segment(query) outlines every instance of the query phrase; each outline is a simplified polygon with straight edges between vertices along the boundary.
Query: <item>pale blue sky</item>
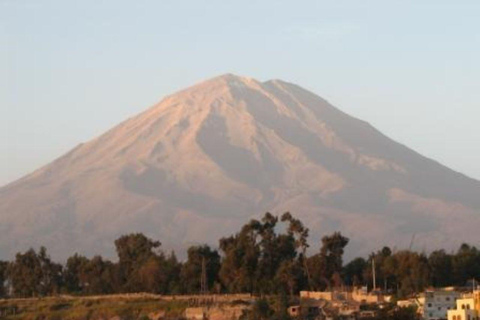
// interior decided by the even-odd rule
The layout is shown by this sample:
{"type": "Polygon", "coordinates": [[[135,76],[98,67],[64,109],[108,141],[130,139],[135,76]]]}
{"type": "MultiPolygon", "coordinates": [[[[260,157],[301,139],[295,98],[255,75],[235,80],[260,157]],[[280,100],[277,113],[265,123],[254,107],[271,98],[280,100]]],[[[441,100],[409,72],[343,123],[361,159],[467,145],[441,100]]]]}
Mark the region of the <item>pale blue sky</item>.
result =
{"type": "Polygon", "coordinates": [[[0,186],[5,184],[51,161],[76,145],[100,134],[124,119],[145,109],[166,95],[206,78],[229,72],[265,80],[277,78],[296,83],[322,96],[344,111],[371,123],[390,137],[456,170],[480,180],[480,1],[361,0],[341,1],[201,1],[136,1],[0,0],[0,186]]]}

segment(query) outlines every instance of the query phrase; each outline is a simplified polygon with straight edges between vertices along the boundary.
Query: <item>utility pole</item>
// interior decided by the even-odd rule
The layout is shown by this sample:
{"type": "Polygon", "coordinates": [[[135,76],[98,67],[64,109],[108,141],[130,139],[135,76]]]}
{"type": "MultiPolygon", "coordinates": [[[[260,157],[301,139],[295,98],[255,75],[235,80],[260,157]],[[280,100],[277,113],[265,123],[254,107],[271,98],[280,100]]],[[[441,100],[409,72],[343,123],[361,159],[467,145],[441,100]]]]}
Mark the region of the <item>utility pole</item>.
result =
{"type": "Polygon", "coordinates": [[[376,279],[375,262],[375,258],[373,255],[372,262],[372,266],[373,282],[373,290],[376,290],[376,279]]]}

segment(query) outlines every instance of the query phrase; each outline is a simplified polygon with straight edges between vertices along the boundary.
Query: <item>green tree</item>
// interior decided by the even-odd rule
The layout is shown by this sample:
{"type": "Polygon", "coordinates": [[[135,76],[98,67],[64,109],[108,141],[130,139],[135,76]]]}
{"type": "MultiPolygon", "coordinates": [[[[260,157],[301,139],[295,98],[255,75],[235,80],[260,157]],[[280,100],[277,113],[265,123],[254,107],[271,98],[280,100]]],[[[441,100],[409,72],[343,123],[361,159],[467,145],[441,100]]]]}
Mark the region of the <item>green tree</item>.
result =
{"type": "Polygon", "coordinates": [[[24,253],[17,253],[14,262],[9,265],[8,272],[14,295],[18,297],[47,296],[59,293],[62,282],[62,266],[51,261],[44,247],[41,248],[38,254],[32,248],[24,253]]]}
{"type": "Polygon", "coordinates": [[[288,292],[292,296],[300,291],[306,281],[305,280],[305,275],[304,271],[303,266],[299,260],[284,260],[281,264],[277,272],[276,277],[276,282],[281,292],[288,292]]]}
{"type": "Polygon", "coordinates": [[[10,264],[8,272],[12,287],[14,297],[27,297],[38,296],[40,290],[42,274],[40,262],[36,253],[32,248],[24,253],[17,253],[14,261],[10,264]]]}
{"type": "Polygon", "coordinates": [[[205,262],[206,277],[208,289],[212,289],[215,283],[218,282],[218,275],[220,268],[220,257],[217,251],[212,249],[207,245],[203,245],[201,246],[193,246],[189,248],[187,253],[188,255],[187,261],[182,266],[180,278],[181,282],[185,289],[185,292],[190,293],[199,293],[201,289],[202,266],[205,262]]]}
{"type": "Polygon", "coordinates": [[[349,239],[343,236],[342,236],[340,232],[336,232],[331,235],[323,237],[322,240],[322,247],[320,253],[326,264],[326,277],[330,279],[336,273],[340,273],[342,270],[344,249],[348,243],[349,239]]]}
{"type": "Polygon", "coordinates": [[[246,310],[240,319],[243,320],[268,320],[273,318],[275,312],[274,311],[270,306],[269,302],[266,299],[262,298],[255,301],[251,309],[247,311],[246,310]]]}
{"type": "Polygon", "coordinates": [[[154,293],[165,293],[168,289],[168,275],[165,271],[165,259],[161,256],[151,255],[146,261],[142,263],[134,273],[137,279],[136,284],[137,291],[142,291],[154,293]]]}
{"type": "Polygon", "coordinates": [[[345,283],[349,285],[354,286],[364,285],[365,283],[364,277],[364,273],[368,265],[367,261],[364,258],[358,257],[348,263],[343,269],[343,276],[345,283]]]}
{"type": "Polygon", "coordinates": [[[0,261],[0,298],[5,298],[7,295],[7,290],[6,286],[7,278],[7,272],[9,263],[5,261],[0,261]]]}
{"type": "Polygon", "coordinates": [[[424,255],[406,250],[404,251],[400,251],[390,256],[385,259],[384,272],[392,276],[398,289],[397,294],[401,297],[407,296],[407,295],[423,291],[428,284],[429,274],[428,258],[424,255]]]}
{"type": "Polygon", "coordinates": [[[309,245],[307,240],[308,238],[309,229],[305,227],[302,222],[298,219],[294,218],[289,212],[285,212],[281,218],[282,222],[289,222],[287,231],[289,236],[295,238],[295,246],[300,252],[298,259],[303,267],[304,272],[307,279],[307,283],[311,291],[312,289],[312,282],[308,264],[307,261],[306,250],[308,249],[309,245]]]}
{"type": "Polygon", "coordinates": [[[82,293],[87,295],[96,294],[109,294],[116,291],[116,266],[112,262],[104,260],[101,256],[95,256],[81,267],[79,274],[79,281],[82,289],[82,293]]]}
{"type": "Polygon", "coordinates": [[[259,288],[262,293],[271,292],[273,279],[279,263],[278,247],[277,238],[277,234],[275,228],[279,218],[267,212],[261,220],[260,235],[261,238],[260,243],[260,255],[258,263],[256,279],[258,279],[259,288]]]}
{"type": "Polygon", "coordinates": [[[312,285],[313,290],[319,290],[321,291],[331,287],[331,279],[326,278],[326,266],[325,259],[318,253],[311,256],[307,259],[307,264],[312,273],[311,277],[312,285]]]}
{"type": "Polygon", "coordinates": [[[261,294],[275,293],[283,286],[278,283],[280,277],[285,278],[285,269],[300,266],[300,270],[306,275],[299,278],[294,274],[295,281],[304,281],[295,285],[293,290],[303,287],[308,275],[308,269],[306,263],[306,255],[308,231],[300,220],[296,219],[288,212],[282,215],[281,221],[287,224],[285,233],[277,233],[278,218],[267,212],[261,220],[252,220],[241,228],[240,232],[232,236],[220,239],[220,249],[223,256],[219,276],[222,283],[229,292],[253,292],[261,294]],[[280,268],[284,271],[279,273],[280,268]]]}
{"type": "Polygon", "coordinates": [[[39,295],[44,296],[52,295],[60,293],[62,285],[63,275],[63,268],[61,264],[56,263],[51,260],[49,256],[45,247],[41,247],[38,254],[38,259],[40,264],[41,272],[41,284],[39,288],[39,295]]]}
{"type": "Polygon", "coordinates": [[[167,276],[168,282],[163,293],[178,294],[182,292],[182,286],[180,278],[180,275],[182,267],[182,263],[179,262],[174,252],[172,251],[165,261],[164,267],[164,271],[167,276]]]}
{"type": "Polygon", "coordinates": [[[314,275],[312,282],[315,288],[325,289],[327,287],[331,287],[332,283],[341,281],[340,274],[342,273],[344,249],[350,240],[345,237],[339,232],[336,232],[331,235],[322,237],[322,245],[320,251],[320,253],[313,256],[308,259],[308,263],[314,275]]]}
{"type": "Polygon", "coordinates": [[[288,261],[295,259],[297,255],[295,239],[292,234],[278,234],[275,229],[279,218],[267,212],[261,220],[260,239],[260,255],[258,265],[256,278],[258,283],[259,293],[272,293],[277,292],[278,286],[276,280],[277,271],[282,263],[288,261]]]}
{"type": "Polygon", "coordinates": [[[365,282],[369,285],[373,286],[373,262],[374,260],[376,283],[377,287],[382,287],[388,289],[395,285],[395,274],[393,274],[386,269],[385,263],[388,258],[392,255],[392,250],[388,247],[383,247],[382,249],[376,252],[371,254],[368,259],[366,269],[365,267],[364,276],[365,282]]]}
{"type": "Polygon", "coordinates": [[[120,281],[123,285],[123,290],[127,292],[136,292],[146,290],[138,273],[142,266],[148,262],[150,270],[154,264],[159,265],[151,259],[154,257],[164,256],[158,249],[161,244],[159,241],[155,241],[148,238],[144,235],[140,233],[125,235],[115,240],[115,245],[117,253],[119,259],[118,263],[119,269],[118,269],[120,281]]]}
{"type": "Polygon", "coordinates": [[[82,283],[81,278],[86,266],[90,262],[87,258],[76,253],[72,256],[68,258],[65,266],[64,277],[64,281],[65,289],[68,293],[77,294],[83,293],[84,289],[85,283],[82,283]]]}
{"type": "Polygon", "coordinates": [[[258,242],[261,226],[260,222],[256,220],[251,220],[248,224],[244,225],[238,234],[225,238],[220,239],[220,248],[224,255],[219,274],[220,279],[229,292],[233,293],[238,292],[256,292],[257,286],[257,268],[260,255],[260,247],[258,242]]]}
{"type": "Polygon", "coordinates": [[[445,250],[436,250],[431,253],[428,258],[428,263],[430,270],[430,284],[436,287],[442,287],[454,285],[454,281],[453,277],[454,273],[453,268],[453,259],[451,255],[446,253],[445,250]]]}
{"type": "Polygon", "coordinates": [[[476,279],[480,279],[480,254],[479,250],[475,247],[464,243],[462,244],[453,258],[453,272],[456,285],[465,285],[467,280],[476,279]]]}

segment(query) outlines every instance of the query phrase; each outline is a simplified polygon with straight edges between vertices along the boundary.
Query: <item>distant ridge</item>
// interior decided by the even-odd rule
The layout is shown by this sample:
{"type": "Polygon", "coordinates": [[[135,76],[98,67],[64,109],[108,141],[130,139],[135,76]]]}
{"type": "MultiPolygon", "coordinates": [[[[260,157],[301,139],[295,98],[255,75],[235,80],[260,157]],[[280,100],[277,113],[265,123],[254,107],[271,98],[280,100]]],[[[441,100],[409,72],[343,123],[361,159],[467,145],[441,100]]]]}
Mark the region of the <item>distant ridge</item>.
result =
{"type": "Polygon", "coordinates": [[[343,113],[318,96],[296,85],[280,80],[261,82],[254,79],[227,74],[203,82],[164,98],[161,102],[142,113],[123,122],[99,137],[78,146],[50,164],[15,182],[0,188],[0,258],[10,258],[15,252],[33,246],[46,245],[56,258],[63,259],[75,251],[87,254],[113,254],[112,241],[122,233],[143,232],[153,238],[161,240],[165,247],[178,249],[191,243],[206,242],[216,244],[216,240],[235,231],[249,219],[268,211],[278,214],[288,210],[305,222],[310,229],[311,243],[317,242],[327,232],[338,230],[352,238],[349,249],[357,254],[369,252],[380,245],[407,246],[414,232],[420,246],[430,249],[438,247],[455,248],[463,241],[477,242],[480,225],[480,182],[453,171],[388,138],[367,123],[343,113]]]}

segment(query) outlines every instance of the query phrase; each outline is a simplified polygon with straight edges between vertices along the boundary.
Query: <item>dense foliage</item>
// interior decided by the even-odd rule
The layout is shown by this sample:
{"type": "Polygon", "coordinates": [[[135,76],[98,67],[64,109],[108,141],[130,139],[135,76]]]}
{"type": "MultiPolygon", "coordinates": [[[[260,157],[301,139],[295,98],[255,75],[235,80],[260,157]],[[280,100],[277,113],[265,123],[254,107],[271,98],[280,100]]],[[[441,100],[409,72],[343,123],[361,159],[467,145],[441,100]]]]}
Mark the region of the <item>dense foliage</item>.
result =
{"type": "MultiPolygon", "coordinates": [[[[359,257],[343,265],[343,253],[350,240],[338,232],[323,237],[318,252],[307,256],[309,229],[300,221],[287,212],[280,217],[267,213],[259,220],[252,219],[233,235],[220,239],[218,250],[207,245],[193,246],[188,249],[186,262],[179,262],[174,253],[166,254],[161,248],[161,243],[140,234],[125,235],[114,241],[119,261],[112,262],[98,255],[90,258],[74,253],[63,266],[52,261],[43,246],[38,252],[32,249],[16,255],[13,261],[0,263],[0,297],[37,297],[64,293],[84,295],[137,292],[148,292],[164,294],[199,293],[202,289],[211,292],[270,294],[294,295],[301,290],[323,290],[344,285],[361,286],[372,284],[372,263],[376,266],[376,286],[401,297],[422,290],[428,286],[461,286],[471,279],[480,278],[480,251],[474,246],[464,244],[454,253],[448,253],[443,250],[433,251],[429,255],[408,250],[393,252],[390,248],[385,247],[366,258],[359,257]]],[[[270,311],[259,304],[257,311],[265,317],[270,311]]]]}

